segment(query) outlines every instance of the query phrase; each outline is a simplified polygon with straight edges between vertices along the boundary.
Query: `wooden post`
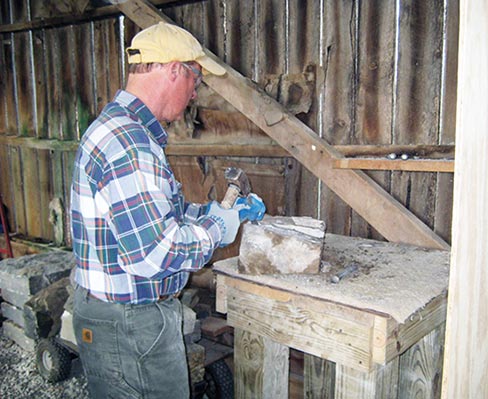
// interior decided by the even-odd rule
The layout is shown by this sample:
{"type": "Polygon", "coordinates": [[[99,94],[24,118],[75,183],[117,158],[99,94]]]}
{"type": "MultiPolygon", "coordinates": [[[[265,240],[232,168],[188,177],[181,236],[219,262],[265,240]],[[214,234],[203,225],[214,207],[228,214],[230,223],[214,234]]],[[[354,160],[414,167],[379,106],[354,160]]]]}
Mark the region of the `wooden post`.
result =
{"type": "Polygon", "coordinates": [[[235,376],[235,397],[244,399],[251,398],[276,399],[288,399],[289,357],[289,348],[273,341],[269,338],[236,328],[234,332],[235,336],[234,354],[235,376]]]}
{"type": "Polygon", "coordinates": [[[381,366],[377,365],[374,370],[368,373],[356,370],[344,365],[338,364],[336,366],[335,395],[335,399],[372,399],[393,398],[397,398],[398,374],[398,366],[399,358],[397,357],[385,365],[381,366]]]}
{"type": "Polygon", "coordinates": [[[463,399],[488,398],[488,349],[487,345],[488,317],[488,248],[487,244],[488,230],[488,186],[487,182],[488,154],[488,6],[486,1],[474,1],[460,0],[460,20],[456,138],[456,156],[452,232],[452,249],[446,330],[446,345],[442,397],[446,399],[463,399]]]}

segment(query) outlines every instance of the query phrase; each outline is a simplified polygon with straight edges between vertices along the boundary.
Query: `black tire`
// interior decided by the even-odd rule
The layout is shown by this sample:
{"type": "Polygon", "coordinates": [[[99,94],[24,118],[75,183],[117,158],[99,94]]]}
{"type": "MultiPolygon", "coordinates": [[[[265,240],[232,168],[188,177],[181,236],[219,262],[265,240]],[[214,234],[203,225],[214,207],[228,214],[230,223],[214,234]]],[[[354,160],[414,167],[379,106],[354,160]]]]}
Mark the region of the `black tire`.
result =
{"type": "Polygon", "coordinates": [[[206,396],[210,399],[234,399],[234,393],[233,374],[224,359],[221,359],[209,365],[205,369],[205,379],[207,383],[207,388],[205,392],[206,396]]]}
{"type": "Polygon", "coordinates": [[[57,342],[53,337],[48,339],[43,339],[38,342],[36,349],[36,363],[39,374],[48,382],[56,382],[64,380],[70,375],[71,369],[71,359],[72,361],[71,353],[57,342]]]}

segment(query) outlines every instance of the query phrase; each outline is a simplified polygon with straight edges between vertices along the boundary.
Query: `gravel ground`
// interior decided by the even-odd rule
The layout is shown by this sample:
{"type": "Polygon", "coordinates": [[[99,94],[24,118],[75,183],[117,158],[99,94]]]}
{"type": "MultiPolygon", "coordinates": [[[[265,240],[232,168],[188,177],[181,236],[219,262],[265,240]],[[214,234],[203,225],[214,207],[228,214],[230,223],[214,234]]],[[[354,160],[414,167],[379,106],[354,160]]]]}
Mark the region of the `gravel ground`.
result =
{"type": "Polygon", "coordinates": [[[37,371],[35,359],[35,354],[24,350],[12,341],[4,336],[0,327],[0,398],[5,399],[33,399],[67,399],[71,398],[84,399],[88,399],[89,397],[86,385],[86,380],[83,374],[80,361],[76,358],[72,363],[71,377],[61,382],[52,384],[44,381],[37,371]]]}

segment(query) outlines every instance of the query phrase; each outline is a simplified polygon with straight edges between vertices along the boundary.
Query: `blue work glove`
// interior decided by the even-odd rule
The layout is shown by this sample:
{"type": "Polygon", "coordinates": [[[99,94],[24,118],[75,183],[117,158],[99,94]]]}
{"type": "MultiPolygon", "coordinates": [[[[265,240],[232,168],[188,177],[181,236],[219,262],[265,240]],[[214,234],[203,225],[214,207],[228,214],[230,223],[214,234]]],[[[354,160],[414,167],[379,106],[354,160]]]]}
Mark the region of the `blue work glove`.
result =
{"type": "Polygon", "coordinates": [[[222,238],[220,246],[225,246],[231,244],[235,239],[240,225],[239,212],[235,208],[225,209],[220,206],[220,204],[213,200],[209,205],[207,212],[208,216],[217,221],[217,222],[222,229],[222,238]]]}
{"type": "Polygon", "coordinates": [[[238,210],[239,214],[239,218],[241,223],[247,220],[252,222],[262,220],[266,211],[266,208],[264,203],[260,197],[253,193],[252,193],[245,197],[238,197],[235,204],[233,208],[238,210]]]}

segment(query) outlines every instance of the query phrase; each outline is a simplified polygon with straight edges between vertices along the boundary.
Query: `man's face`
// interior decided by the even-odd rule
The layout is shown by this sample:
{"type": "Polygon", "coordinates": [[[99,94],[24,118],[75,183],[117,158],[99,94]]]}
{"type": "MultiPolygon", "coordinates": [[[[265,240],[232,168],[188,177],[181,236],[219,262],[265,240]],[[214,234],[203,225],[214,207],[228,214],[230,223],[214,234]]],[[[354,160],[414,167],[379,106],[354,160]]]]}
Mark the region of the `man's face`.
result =
{"type": "Polygon", "coordinates": [[[199,64],[194,62],[189,62],[185,63],[178,63],[177,68],[177,75],[173,83],[173,88],[172,93],[164,93],[173,97],[169,99],[171,104],[167,117],[168,121],[180,120],[183,116],[189,102],[197,97],[196,89],[202,80],[201,68],[199,64]]]}

